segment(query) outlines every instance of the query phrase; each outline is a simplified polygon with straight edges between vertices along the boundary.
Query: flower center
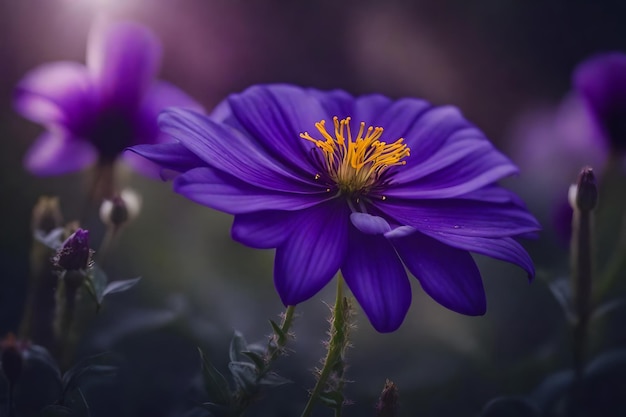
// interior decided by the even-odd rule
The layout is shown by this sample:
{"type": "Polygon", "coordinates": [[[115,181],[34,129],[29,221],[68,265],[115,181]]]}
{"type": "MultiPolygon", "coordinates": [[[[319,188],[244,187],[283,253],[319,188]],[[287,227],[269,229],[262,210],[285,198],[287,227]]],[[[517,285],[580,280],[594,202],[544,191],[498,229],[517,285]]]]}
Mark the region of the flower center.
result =
{"type": "MultiPolygon", "coordinates": [[[[334,135],[326,131],[325,120],[320,121],[314,125],[324,139],[315,139],[307,132],[301,133],[300,137],[314,143],[323,153],[322,163],[330,178],[338,187],[341,192],[350,195],[358,195],[367,194],[374,186],[378,185],[382,175],[389,167],[406,164],[404,158],[410,155],[410,150],[407,145],[403,143],[404,139],[400,138],[391,144],[379,140],[384,132],[382,127],[366,127],[365,122],[360,123],[358,134],[353,138],[350,126],[351,117],[339,120],[338,117],[333,117],[334,135]]],[[[318,173],[316,179],[321,178],[318,173]]]]}

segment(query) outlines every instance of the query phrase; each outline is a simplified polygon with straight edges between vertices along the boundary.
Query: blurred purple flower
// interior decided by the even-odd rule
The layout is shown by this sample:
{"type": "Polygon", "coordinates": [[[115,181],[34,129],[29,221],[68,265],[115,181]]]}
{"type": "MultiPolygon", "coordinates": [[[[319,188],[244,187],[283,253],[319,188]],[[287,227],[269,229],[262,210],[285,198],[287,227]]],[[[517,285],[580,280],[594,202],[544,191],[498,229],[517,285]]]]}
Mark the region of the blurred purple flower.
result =
{"type": "Polygon", "coordinates": [[[574,72],[573,81],[575,88],[582,98],[591,117],[595,131],[604,138],[609,146],[614,150],[620,152],[626,151],[626,54],[618,52],[612,52],[594,56],[580,64],[574,72]]]}
{"type": "Polygon", "coordinates": [[[166,169],[183,173],[174,179],[174,190],[198,203],[235,215],[232,238],[254,248],[276,248],[274,283],[284,304],[295,305],[319,292],[340,269],[349,287],[377,331],[388,332],[399,328],[411,303],[411,288],[404,266],[419,280],[424,290],[439,303],[452,310],[469,315],[485,314],[486,300],[480,273],[469,252],[479,253],[519,265],[532,277],[535,271],[529,255],[513,238],[534,233],[540,226],[514,194],[498,186],[495,181],[517,172],[517,168],[453,107],[433,107],[425,101],[414,99],[391,100],[378,94],[354,98],[342,91],[323,92],[286,85],[255,86],[231,96],[217,108],[211,118],[183,109],[167,109],[160,118],[161,129],[179,143],[135,146],[132,150],[166,169]]]}
{"type": "MultiPolygon", "coordinates": [[[[32,173],[43,176],[60,174],[78,170],[97,161],[101,165],[111,165],[126,147],[136,144],[161,142],[165,137],[159,132],[156,120],[159,112],[167,106],[178,106],[201,110],[200,106],[179,89],[167,83],[153,79],[160,65],[162,50],[159,41],[153,33],[145,27],[128,21],[105,25],[97,25],[92,31],[88,42],[86,66],[73,62],[57,62],[43,65],[27,73],[17,86],[15,94],[15,107],[24,117],[46,126],[47,132],[43,133],[29,150],[25,158],[25,166],[32,173]]],[[[131,160],[137,169],[149,168],[140,158],[131,160]]]]}
{"type": "Polygon", "coordinates": [[[93,252],[90,248],[89,243],[89,231],[79,228],[70,236],[69,236],[58,250],[52,260],[54,265],[58,268],[65,271],[84,271],[88,269],[92,266],[92,258],[93,252]]]}

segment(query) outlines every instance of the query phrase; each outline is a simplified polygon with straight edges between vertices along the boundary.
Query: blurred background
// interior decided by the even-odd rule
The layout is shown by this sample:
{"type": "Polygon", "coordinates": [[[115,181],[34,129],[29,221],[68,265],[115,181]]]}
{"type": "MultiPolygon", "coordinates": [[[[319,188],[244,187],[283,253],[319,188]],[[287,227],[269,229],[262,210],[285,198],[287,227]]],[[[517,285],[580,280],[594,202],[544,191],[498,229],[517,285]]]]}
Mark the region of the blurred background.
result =
{"type": "MultiPolygon", "coordinates": [[[[22,157],[43,128],[20,118],[12,108],[12,90],[26,71],[49,61],[69,60],[84,63],[87,34],[92,23],[99,14],[145,23],[159,36],[164,46],[164,58],[159,77],[180,87],[210,110],[229,94],[259,83],[283,82],[326,89],[340,88],[355,94],[378,92],[395,98],[408,96],[424,98],[436,104],[454,104],[523,169],[521,175],[505,184],[520,193],[545,227],[540,240],[525,243],[536,262],[540,277],[530,285],[521,269],[477,256],[487,290],[488,312],[483,318],[458,316],[430,300],[414,281],[414,300],[404,325],[392,334],[378,335],[360,312],[349,358],[347,397],[353,401],[345,415],[369,416],[387,377],[399,385],[402,416],[474,416],[494,396],[528,394],[548,373],[567,367],[571,360],[565,317],[542,278],[567,274],[567,247],[555,233],[555,208],[584,163],[593,163],[586,154],[571,157],[555,142],[562,131],[555,120],[563,99],[569,94],[571,72],[577,63],[596,52],[626,49],[626,3],[620,1],[426,0],[407,1],[131,0],[0,0],[0,336],[18,329],[25,298],[29,265],[31,209],[40,195],[59,195],[65,220],[81,219],[97,245],[103,233],[95,215],[83,216],[87,172],[47,178],[34,177],[22,168],[22,157]],[[527,143],[539,148],[529,157],[527,143]]],[[[230,240],[231,217],[194,204],[172,192],[170,184],[144,178],[127,171],[123,181],[143,196],[142,214],[125,230],[103,266],[112,280],[143,276],[142,283],[127,293],[111,296],[101,313],[91,320],[78,349],[82,355],[113,349],[125,362],[117,385],[87,393],[93,415],[169,417],[183,410],[200,367],[195,346],[203,346],[217,366],[226,369],[228,344],[235,328],[251,341],[263,340],[270,331],[267,319],[276,319],[283,308],[272,284],[273,252],[248,249],[230,240]]],[[[296,383],[274,389],[249,414],[296,416],[314,382],[311,371],[323,356],[328,307],[335,297],[333,285],[299,307],[291,353],[277,363],[277,370],[296,383]]],[[[599,351],[625,345],[625,332],[615,332],[594,348],[599,351]]],[[[319,408],[316,415],[327,415],[328,410],[319,408]]]]}

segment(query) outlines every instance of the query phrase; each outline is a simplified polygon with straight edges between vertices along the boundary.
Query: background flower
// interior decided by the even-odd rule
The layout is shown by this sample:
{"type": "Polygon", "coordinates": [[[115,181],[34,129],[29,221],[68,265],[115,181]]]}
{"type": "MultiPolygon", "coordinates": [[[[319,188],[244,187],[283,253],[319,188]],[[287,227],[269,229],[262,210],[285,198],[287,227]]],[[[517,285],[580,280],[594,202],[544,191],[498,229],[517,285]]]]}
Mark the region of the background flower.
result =
{"type": "Polygon", "coordinates": [[[535,271],[527,252],[511,238],[537,231],[540,226],[515,196],[494,183],[518,170],[452,107],[432,107],[425,101],[413,99],[391,100],[378,94],[355,98],[341,91],[323,92],[284,85],[255,86],[232,96],[215,110],[214,120],[188,110],[167,110],[160,118],[163,131],[177,139],[178,143],[138,146],[130,149],[168,169],[184,173],[174,180],[174,190],[197,202],[236,215],[231,235],[238,241],[256,248],[276,248],[274,282],[284,305],[295,305],[315,295],[339,270],[375,328],[384,332],[396,330],[406,315],[412,297],[408,280],[399,256],[428,294],[444,306],[463,314],[476,315],[485,313],[486,301],[480,274],[468,250],[516,263],[532,277],[535,271]],[[308,133],[315,126],[320,132],[308,133]]]}
{"type": "Polygon", "coordinates": [[[573,78],[573,84],[583,100],[589,113],[595,129],[595,133],[601,135],[610,147],[617,152],[624,152],[626,148],[626,54],[619,52],[613,52],[596,55],[582,62],[575,70],[573,78]]]}
{"type": "MultiPolygon", "coordinates": [[[[37,175],[54,175],[78,170],[97,161],[100,166],[107,166],[113,163],[125,147],[140,143],[155,143],[165,139],[159,134],[156,124],[157,113],[167,106],[174,105],[202,110],[200,106],[179,89],[168,83],[154,79],[159,67],[162,53],[161,46],[155,35],[144,26],[126,21],[110,24],[98,23],[92,31],[88,45],[86,66],[73,62],[57,62],[43,65],[31,71],[18,83],[14,98],[17,111],[31,120],[45,126],[48,130],[40,136],[26,154],[24,162],[27,169],[37,175]]],[[[137,168],[142,168],[141,162],[134,161],[137,168]]]]}

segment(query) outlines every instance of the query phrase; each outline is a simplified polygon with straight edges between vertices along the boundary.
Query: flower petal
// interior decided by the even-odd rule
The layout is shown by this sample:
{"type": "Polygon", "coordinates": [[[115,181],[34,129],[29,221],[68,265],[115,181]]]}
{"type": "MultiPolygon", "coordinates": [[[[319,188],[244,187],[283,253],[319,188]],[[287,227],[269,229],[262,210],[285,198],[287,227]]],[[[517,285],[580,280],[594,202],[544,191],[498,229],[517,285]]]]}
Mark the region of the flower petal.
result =
{"type": "Polygon", "coordinates": [[[333,118],[326,113],[317,99],[305,90],[294,86],[277,84],[250,87],[242,93],[230,96],[228,101],[236,118],[255,140],[265,148],[267,152],[282,163],[303,175],[308,175],[316,169],[311,163],[309,153],[316,146],[298,136],[303,132],[315,130],[315,124],[321,120],[328,120],[333,118]]]}
{"type": "Polygon", "coordinates": [[[424,291],[440,304],[453,311],[468,315],[483,315],[486,310],[486,298],[480,273],[469,252],[451,247],[420,233],[415,233],[405,237],[392,240],[393,244],[407,268],[420,282],[424,291]]]}
{"type": "Polygon", "coordinates": [[[234,219],[231,231],[231,235],[234,240],[251,247],[259,249],[264,249],[275,248],[281,245],[288,237],[292,232],[294,223],[302,217],[303,211],[275,211],[267,210],[250,213],[237,214],[234,219]]]}
{"type": "Polygon", "coordinates": [[[191,170],[175,178],[173,185],[175,191],[200,204],[232,214],[248,213],[263,210],[299,210],[316,205],[334,197],[331,196],[274,192],[259,188],[242,181],[231,175],[208,167],[199,167],[191,170]]]}
{"type": "Polygon", "coordinates": [[[181,90],[167,82],[158,81],[151,86],[144,97],[141,105],[139,117],[139,129],[137,137],[135,139],[135,144],[148,143],[159,143],[173,140],[166,135],[160,134],[157,122],[159,114],[166,108],[171,107],[178,107],[196,111],[200,113],[204,112],[203,107],[181,90]]]}
{"type": "Polygon", "coordinates": [[[100,92],[106,103],[128,109],[133,109],[138,106],[143,95],[148,89],[153,81],[160,65],[162,50],[159,40],[148,28],[131,22],[119,22],[117,23],[96,25],[90,35],[87,51],[87,65],[94,75],[100,92]]]}
{"type": "Polygon", "coordinates": [[[535,269],[532,260],[527,252],[520,243],[510,237],[496,238],[489,238],[473,236],[463,236],[440,232],[423,231],[423,233],[447,245],[460,249],[465,250],[487,256],[517,265],[527,272],[529,280],[533,279],[535,275],[535,269]]]}
{"type": "Polygon", "coordinates": [[[456,235],[490,237],[502,237],[513,236],[539,230],[540,226],[536,219],[524,209],[515,204],[499,204],[474,200],[454,199],[432,200],[423,200],[413,201],[387,198],[383,201],[376,201],[376,207],[394,219],[400,224],[411,226],[427,234],[441,232],[456,235]]]}
{"type": "Polygon", "coordinates": [[[331,202],[310,208],[302,215],[292,234],[277,248],[275,260],[275,285],[283,303],[287,305],[295,305],[308,299],[318,292],[329,282],[339,269],[344,260],[347,248],[348,240],[347,234],[349,209],[343,200],[336,200],[331,202]]]}
{"type": "Polygon", "coordinates": [[[29,149],[24,159],[24,164],[27,170],[36,175],[43,176],[63,174],[81,169],[94,162],[97,155],[95,150],[89,143],[76,138],[64,135],[61,131],[56,132],[44,132],[29,149]]]}
{"type": "Polygon", "coordinates": [[[176,108],[169,108],[159,115],[159,124],[162,131],[178,140],[192,152],[202,159],[209,165],[255,186],[278,191],[284,191],[292,193],[318,193],[326,190],[323,186],[314,182],[314,175],[309,179],[299,177],[270,156],[257,143],[253,142],[239,131],[224,124],[216,123],[207,117],[192,111],[176,108]]]}
{"type": "Polygon", "coordinates": [[[92,110],[95,103],[95,96],[90,76],[85,66],[72,62],[59,62],[43,65],[27,73],[17,85],[14,97],[14,103],[16,110],[26,118],[39,123],[52,124],[73,125],[77,119],[80,120],[86,112],[92,110]]]}
{"type": "Polygon", "coordinates": [[[503,178],[517,173],[518,169],[508,158],[498,151],[475,129],[465,129],[452,134],[449,143],[433,154],[431,158],[417,163],[411,159],[414,153],[407,158],[407,165],[397,169],[390,187],[385,191],[385,195],[406,198],[448,198],[462,195],[493,183],[503,178]]]}
{"type": "Polygon", "coordinates": [[[350,219],[352,223],[357,229],[363,233],[368,234],[383,234],[389,232],[391,228],[388,222],[383,218],[378,216],[374,216],[366,213],[354,212],[350,214],[350,219]]]}
{"type": "Polygon", "coordinates": [[[420,121],[422,117],[432,106],[427,101],[410,98],[405,98],[394,101],[382,96],[373,95],[356,98],[354,121],[364,121],[370,125],[383,127],[384,131],[382,140],[389,143],[393,142],[400,138],[407,139],[407,135],[414,136],[413,129],[416,124],[420,121]]]}
{"type": "Polygon", "coordinates": [[[450,143],[450,137],[456,132],[473,126],[464,118],[456,107],[450,106],[429,107],[422,110],[420,105],[416,103],[415,107],[418,116],[402,135],[406,143],[411,150],[411,156],[407,158],[407,165],[400,172],[407,171],[411,166],[415,167],[419,167],[422,162],[428,160],[438,151],[450,143]]]}
{"type": "Polygon", "coordinates": [[[137,145],[126,150],[123,155],[127,161],[134,155],[136,160],[133,164],[134,167],[141,166],[141,172],[152,177],[156,177],[163,176],[164,170],[179,172],[184,172],[196,168],[206,166],[206,163],[199,158],[180,143],[175,142],[168,143],[141,145],[137,145]]]}
{"type": "Polygon", "coordinates": [[[375,329],[380,332],[391,332],[397,329],[403,321],[411,303],[411,289],[407,275],[394,249],[384,236],[364,234],[350,226],[350,234],[349,249],[344,263],[341,268],[345,281],[361,306],[375,329]]]}

